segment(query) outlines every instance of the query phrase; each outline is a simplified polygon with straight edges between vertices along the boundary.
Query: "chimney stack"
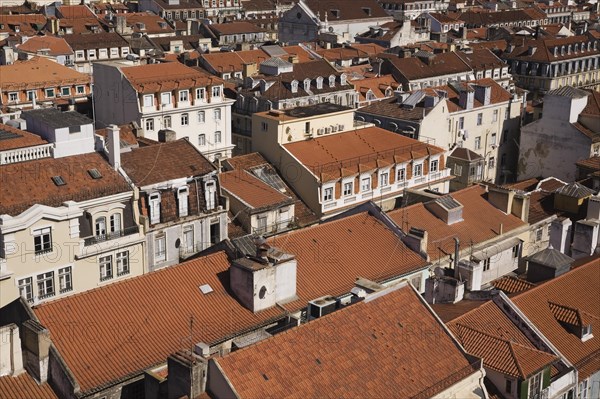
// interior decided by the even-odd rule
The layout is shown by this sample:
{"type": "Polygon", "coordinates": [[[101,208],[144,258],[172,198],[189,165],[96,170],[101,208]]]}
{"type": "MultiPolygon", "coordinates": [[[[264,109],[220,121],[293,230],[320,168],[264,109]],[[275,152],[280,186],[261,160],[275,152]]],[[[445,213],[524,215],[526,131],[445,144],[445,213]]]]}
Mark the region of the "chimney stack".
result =
{"type": "Polygon", "coordinates": [[[49,351],[51,343],[49,331],[35,320],[31,319],[23,322],[22,333],[22,338],[23,352],[26,370],[40,383],[46,382],[48,378],[49,362],[49,351]]]}
{"type": "Polygon", "coordinates": [[[197,398],[205,391],[207,370],[207,361],[203,358],[192,353],[188,350],[181,350],[168,357],[168,377],[167,381],[168,387],[168,399],[174,399],[184,397],[193,398],[197,398]]]}
{"type": "Polygon", "coordinates": [[[14,324],[10,324],[0,327],[0,377],[5,376],[16,376],[20,374],[24,371],[23,364],[23,358],[21,348],[21,340],[20,340],[18,327],[14,324]]]}
{"type": "Polygon", "coordinates": [[[120,166],[120,128],[116,125],[112,124],[107,127],[107,138],[108,156],[110,165],[117,171],[120,166]]]}

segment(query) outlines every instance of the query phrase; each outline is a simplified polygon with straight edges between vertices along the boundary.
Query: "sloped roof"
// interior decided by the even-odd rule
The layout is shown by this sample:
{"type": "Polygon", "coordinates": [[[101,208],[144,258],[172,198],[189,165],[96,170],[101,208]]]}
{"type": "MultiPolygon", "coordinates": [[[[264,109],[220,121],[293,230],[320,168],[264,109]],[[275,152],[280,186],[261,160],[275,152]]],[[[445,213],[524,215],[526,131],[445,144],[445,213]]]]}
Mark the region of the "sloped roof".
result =
{"type": "Polygon", "coordinates": [[[511,299],[517,306],[553,345],[579,370],[579,381],[584,380],[600,369],[600,335],[596,334],[590,339],[582,341],[580,337],[565,329],[556,318],[549,304],[551,302],[587,313],[590,317],[593,332],[600,331],[600,297],[597,290],[600,285],[600,257],[596,256],[583,265],[517,296],[511,299]]]}
{"type": "Polygon", "coordinates": [[[279,398],[300,397],[312,397],[333,398],[362,396],[393,397],[432,397],[477,371],[424,304],[419,296],[410,287],[406,286],[378,298],[356,304],[268,339],[254,346],[234,352],[223,358],[215,359],[240,397],[258,398],[266,395],[279,398]],[[412,326],[435,335],[435,344],[424,344],[421,334],[407,333],[412,326]]]}
{"type": "Polygon", "coordinates": [[[29,60],[21,62],[17,62],[11,65],[0,65],[0,75],[2,78],[0,81],[0,89],[4,91],[7,90],[19,90],[50,87],[64,85],[85,84],[90,82],[90,76],[76,71],[46,58],[37,56],[29,60]]]}
{"type": "Polygon", "coordinates": [[[258,209],[266,207],[292,203],[292,199],[262,181],[245,170],[241,169],[219,174],[220,182],[223,189],[236,197],[254,209],[258,209]]]}
{"type": "Polygon", "coordinates": [[[535,287],[536,285],[520,278],[512,276],[504,276],[496,280],[492,281],[492,285],[497,289],[502,291],[509,295],[519,293],[535,287]]]}
{"type": "Polygon", "coordinates": [[[167,63],[148,64],[136,66],[127,66],[121,67],[121,71],[137,92],[146,93],[154,93],[160,91],[168,91],[178,89],[187,89],[222,83],[215,77],[213,77],[196,69],[186,66],[178,62],[169,62],[167,63]]]}
{"type": "Polygon", "coordinates": [[[13,399],[29,399],[33,398],[38,399],[58,399],[58,397],[47,382],[39,385],[30,374],[25,372],[17,376],[4,376],[0,377],[0,392],[2,393],[2,397],[13,399]]]}
{"type": "Polygon", "coordinates": [[[563,86],[557,89],[551,90],[545,95],[556,96],[574,98],[582,98],[586,97],[590,95],[590,93],[584,90],[576,88],[572,86],[563,86]]]}
{"type": "Polygon", "coordinates": [[[43,139],[38,135],[0,123],[0,133],[1,137],[0,142],[0,151],[4,151],[17,148],[21,148],[39,145],[47,144],[47,141],[43,139]]]}
{"type": "Polygon", "coordinates": [[[452,196],[464,206],[462,213],[463,221],[448,225],[428,210],[423,203],[416,204],[389,212],[388,216],[407,233],[413,227],[428,231],[428,245],[427,252],[432,260],[436,260],[454,252],[454,242],[453,237],[458,237],[462,248],[466,248],[472,244],[474,245],[499,236],[498,228],[501,223],[505,234],[526,224],[522,220],[511,214],[506,214],[495,207],[485,199],[486,190],[482,186],[473,186],[468,188],[454,192],[452,196]]]}
{"type": "Polygon", "coordinates": [[[587,187],[581,184],[576,182],[572,182],[559,188],[555,190],[555,193],[570,197],[577,198],[585,198],[590,196],[594,194],[594,191],[587,187]]]}
{"type": "Polygon", "coordinates": [[[462,147],[458,147],[447,157],[451,158],[450,157],[464,160],[469,161],[480,160],[484,158],[482,156],[467,148],[462,147]]]}
{"type": "Polygon", "coordinates": [[[306,0],[302,2],[316,15],[318,14],[321,20],[324,21],[326,17],[331,25],[338,21],[355,20],[363,20],[383,18],[387,18],[392,19],[379,4],[376,0],[361,0],[355,1],[350,5],[346,0],[306,0]],[[364,11],[367,7],[370,12],[364,11]]]}
{"type": "Polygon", "coordinates": [[[36,36],[29,39],[24,43],[17,47],[18,51],[28,52],[34,54],[41,50],[49,50],[48,55],[52,56],[65,55],[69,55],[73,54],[73,51],[64,38],[51,36],[36,36]]]}
{"type": "Polygon", "coordinates": [[[121,166],[134,183],[138,186],[142,186],[165,182],[174,179],[203,175],[211,172],[216,171],[216,167],[204,156],[186,139],[181,139],[172,142],[156,144],[151,146],[141,147],[121,154],[121,166]]]}
{"type": "Polygon", "coordinates": [[[574,260],[574,259],[570,257],[551,247],[549,247],[532,255],[526,258],[528,261],[543,265],[549,267],[553,268],[557,268],[562,267],[566,265],[570,265],[574,260]]]}
{"type": "Polygon", "coordinates": [[[253,329],[284,316],[286,312],[277,306],[257,313],[244,308],[230,293],[228,268],[231,264],[223,251],[191,261],[37,306],[34,311],[41,324],[49,329],[53,342],[84,392],[131,374],[139,373],[155,364],[165,362],[168,356],[190,343],[204,342],[208,344],[214,344],[234,335],[253,329]],[[213,291],[204,295],[198,287],[205,284],[209,284],[213,291]],[[90,339],[90,326],[94,326],[94,337],[102,339],[90,339]],[[190,322],[193,318],[195,328],[190,338],[190,322]]]}

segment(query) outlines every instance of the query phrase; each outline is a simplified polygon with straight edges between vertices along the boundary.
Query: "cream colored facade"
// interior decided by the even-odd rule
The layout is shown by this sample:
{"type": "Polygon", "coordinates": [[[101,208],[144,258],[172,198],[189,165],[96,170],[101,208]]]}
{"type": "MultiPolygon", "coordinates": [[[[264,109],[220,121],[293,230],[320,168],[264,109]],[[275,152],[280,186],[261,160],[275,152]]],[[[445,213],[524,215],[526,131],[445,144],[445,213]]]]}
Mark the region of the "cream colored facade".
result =
{"type": "Polygon", "coordinates": [[[0,215],[2,252],[0,260],[0,308],[15,300],[21,295],[32,304],[36,304],[89,290],[119,280],[143,274],[145,261],[144,238],[136,224],[128,225],[127,212],[131,212],[132,192],[128,192],[82,202],[68,201],[58,208],[37,204],[16,216],[0,215]],[[118,215],[123,230],[108,234],[110,226],[104,225],[105,232],[96,231],[96,221],[103,217],[108,225],[113,215],[118,215]],[[49,238],[46,245],[41,250],[36,248],[36,237],[41,234],[49,238]]]}
{"type": "Polygon", "coordinates": [[[425,188],[444,193],[448,192],[450,175],[449,169],[445,168],[442,153],[397,164],[387,165],[331,181],[322,181],[318,172],[301,163],[297,158],[285,148],[285,144],[336,134],[341,134],[375,126],[370,123],[354,121],[354,110],[339,108],[335,111],[320,114],[295,117],[290,109],[290,113],[275,110],[254,114],[252,120],[253,142],[253,151],[258,151],[277,167],[284,180],[295,189],[305,203],[322,218],[330,217],[359,204],[372,200],[385,209],[393,209],[397,198],[408,188],[425,188]],[[435,170],[418,175],[407,172],[401,180],[397,178],[402,169],[412,171],[412,166],[419,165],[427,171],[430,165],[438,165],[435,170]],[[363,180],[370,179],[369,188],[363,189],[360,185],[363,180]],[[346,183],[351,183],[351,190],[347,192],[342,189],[346,183]],[[327,195],[330,190],[332,195],[327,195]]]}

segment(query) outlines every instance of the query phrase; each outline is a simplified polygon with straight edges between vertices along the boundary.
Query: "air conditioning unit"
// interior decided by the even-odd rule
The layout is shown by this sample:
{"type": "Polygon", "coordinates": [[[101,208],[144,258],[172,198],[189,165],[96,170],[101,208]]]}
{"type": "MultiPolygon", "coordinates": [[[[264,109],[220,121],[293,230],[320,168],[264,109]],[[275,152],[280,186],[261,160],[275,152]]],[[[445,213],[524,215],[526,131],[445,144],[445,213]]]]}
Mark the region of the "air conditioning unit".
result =
{"type": "Polygon", "coordinates": [[[331,296],[325,296],[311,301],[309,301],[307,309],[307,319],[312,320],[326,315],[333,312],[339,308],[338,302],[336,298],[331,296]]]}

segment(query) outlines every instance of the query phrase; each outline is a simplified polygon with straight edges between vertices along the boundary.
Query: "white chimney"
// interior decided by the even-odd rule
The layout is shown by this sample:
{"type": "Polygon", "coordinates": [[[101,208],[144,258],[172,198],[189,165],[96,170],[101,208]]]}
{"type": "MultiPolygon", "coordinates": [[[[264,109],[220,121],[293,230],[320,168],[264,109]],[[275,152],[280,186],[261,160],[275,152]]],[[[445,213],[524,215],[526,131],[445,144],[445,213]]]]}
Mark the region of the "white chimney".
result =
{"type": "Polygon", "coordinates": [[[112,167],[116,170],[120,167],[120,128],[116,125],[112,124],[107,127],[107,142],[109,162],[112,167]]]}
{"type": "Polygon", "coordinates": [[[5,376],[15,376],[20,374],[24,371],[21,347],[21,341],[19,335],[19,328],[14,324],[8,324],[8,325],[0,327],[0,377],[5,376]]]}

